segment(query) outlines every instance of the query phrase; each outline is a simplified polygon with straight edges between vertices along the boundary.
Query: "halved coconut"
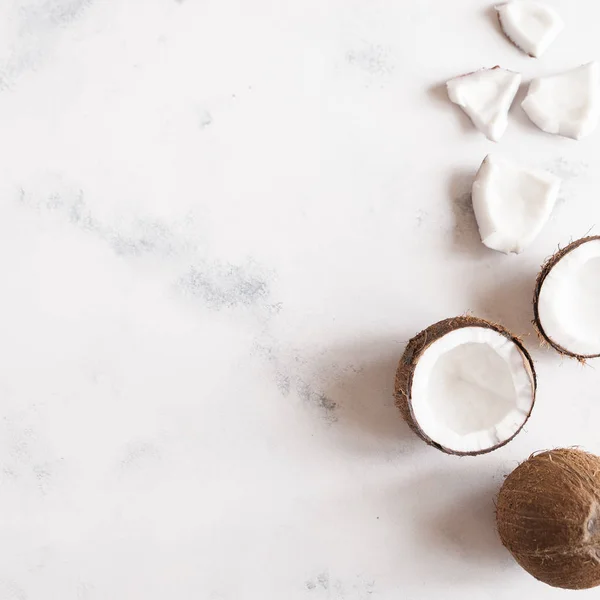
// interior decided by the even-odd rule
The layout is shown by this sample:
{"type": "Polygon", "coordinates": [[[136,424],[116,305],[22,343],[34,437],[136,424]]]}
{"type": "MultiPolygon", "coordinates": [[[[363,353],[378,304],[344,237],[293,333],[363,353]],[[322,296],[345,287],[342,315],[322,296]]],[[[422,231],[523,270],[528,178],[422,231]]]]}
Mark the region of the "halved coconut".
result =
{"type": "Polygon", "coordinates": [[[532,79],[526,98],[522,101],[522,107],[532,122],[543,131],[568,137],[578,140],[592,133],[597,127],[600,117],[600,68],[598,62],[592,62],[566,72],[547,77],[532,79]]]}
{"type": "Polygon", "coordinates": [[[555,254],[543,267],[538,277],[534,297],[534,323],[543,339],[559,352],[581,360],[600,357],[600,235],[577,240],[555,254]]]}
{"type": "Polygon", "coordinates": [[[515,0],[496,7],[502,29],[509,40],[525,53],[533,57],[538,57],[542,55],[556,38],[564,27],[564,22],[558,13],[551,7],[536,0],[515,0]]]}
{"type": "Polygon", "coordinates": [[[454,78],[446,82],[449,99],[463,109],[475,126],[489,139],[498,142],[507,129],[509,111],[519,88],[521,78],[521,74],[497,67],[489,69],[484,69],[454,78]]]}
{"type": "Polygon", "coordinates": [[[509,442],[522,428],[530,416],[534,404],[537,383],[532,359],[518,338],[500,326],[475,317],[463,316],[442,321],[427,328],[409,342],[397,370],[395,386],[396,403],[407,423],[425,442],[449,454],[464,455],[478,455],[492,451],[509,442]]]}

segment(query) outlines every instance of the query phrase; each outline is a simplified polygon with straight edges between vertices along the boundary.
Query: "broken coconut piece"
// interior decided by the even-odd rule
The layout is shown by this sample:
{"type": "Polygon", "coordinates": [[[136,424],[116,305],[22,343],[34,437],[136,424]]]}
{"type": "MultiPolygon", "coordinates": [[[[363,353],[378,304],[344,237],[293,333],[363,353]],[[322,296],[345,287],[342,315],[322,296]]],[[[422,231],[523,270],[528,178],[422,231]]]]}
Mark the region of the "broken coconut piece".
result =
{"type": "Polygon", "coordinates": [[[560,178],[542,171],[520,167],[510,162],[489,154],[483,162],[476,176],[472,189],[473,206],[483,244],[492,249],[507,253],[520,253],[535,239],[548,219],[556,201],[560,185],[560,178]]]}
{"type": "Polygon", "coordinates": [[[548,344],[561,353],[583,360],[600,356],[600,236],[579,239],[554,255],[543,267],[538,277],[534,298],[534,308],[535,324],[540,334],[548,344]]]}
{"type": "Polygon", "coordinates": [[[509,442],[521,429],[530,416],[535,401],[536,377],[532,360],[520,340],[500,326],[474,317],[467,316],[442,321],[426,329],[409,342],[397,370],[395,388],[396,403],[407,423],[425,442],[449,454],[476,455],[489,452],[509,442]]]}
{"type": "Polygon", "coordinates": [[[501,27],[509,40],[525,53],[533,57],[538,57],[542,55],[556,38],[564,27],[564,22],[558,13],[552,8],[541,2],[530,0],[516,0],[496,7],[501,27]]]}
{"type": "Polygon", "coordinates": [[[576,139],[580,139],[595,131],[600,115],[600,75],[598,62],[592,62],[564,73],[532,80],[526,97],[522,103],[522,107],[532,122],[541,129],[546,132],[576,139]]]}
{"type": "Polygon", "coordinates": [[[450,100],[462,108],[476,127],[492,141],[499,141],[506,130],[508,123],[508,113],[518,90],[521,80],[521,74],[497,67],[490,69],[484,69],[449,80],[446,85],[450,100]]]}

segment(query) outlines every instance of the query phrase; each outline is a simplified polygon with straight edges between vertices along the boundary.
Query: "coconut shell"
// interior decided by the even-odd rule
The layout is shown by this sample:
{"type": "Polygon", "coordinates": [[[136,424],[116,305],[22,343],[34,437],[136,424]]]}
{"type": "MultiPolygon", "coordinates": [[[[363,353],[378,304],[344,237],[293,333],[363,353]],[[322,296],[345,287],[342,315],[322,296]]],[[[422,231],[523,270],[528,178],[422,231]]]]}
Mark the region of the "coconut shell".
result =
{"type": "Polygon", "coordinates": [[[560,250],[544,263],[536,281],[533,304],[534,314],[534,319],[533,323],[541,339],[561,354],[571,357],[583,362],[587,359],[600,357],[600,354],[590,355],[579,355],[568,350],[558,344],[549,337],[544,330],[539,315],[539,298],[544,281],[554,266],[563,258],[568,254],[580,246],[588,242],[596,240],[600,240],[600,236],[590,236],[579,239],[560,250]]]}
{"type": "Polygon", "coordinates": [[[557,449],[532,456],[513,471],[504,482],[497,500],[497,527],[502,542],[522,567],[537,579],[551,586],[568,589],[585,589],[600,585],[600,457],[575,449],[557,449]]]}
{"type": "Polygon", "coordinates": [[[531,410],[520,429],[511,437],[488,449],[471,452],[458,452],[447,448],[432,440],[420,427],[414,415],[411,397],[412,381],[417,364],[422,354],[435,342],[447,334],[455,330],[467,327],[481,327],[491,329],[506,337],[516,344],[527,362],[533,377],[533,383],[534,405],[537,386],[537,380],[532,359],[520,340],[501,326],[482,319],[470,316],[463,316],[444,320],[432,325],[410,340],[401,359],[397,370],[395,382],[395,401],[403,417],[412,430],[428,444],[448,454],[464,456],[473,456],[487,453],[503,446],[513,439],[520,431],[525,423],[529,418],[531,410]]]}

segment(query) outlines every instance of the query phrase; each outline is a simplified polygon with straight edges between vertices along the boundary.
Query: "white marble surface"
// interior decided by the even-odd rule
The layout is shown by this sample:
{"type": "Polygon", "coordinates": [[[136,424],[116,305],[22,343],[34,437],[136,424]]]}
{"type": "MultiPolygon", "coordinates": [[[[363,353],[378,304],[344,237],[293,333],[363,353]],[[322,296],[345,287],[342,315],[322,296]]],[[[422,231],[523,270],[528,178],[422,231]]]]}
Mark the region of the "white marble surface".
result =
{"type": "MultiPolygon", "coordinates": [[[[539,584],[517,567],[495,536],[493,498],[506,474],[535,449],[577,444],[600,453],[600,373],[539,348],[530,326],[532,285],[540,263],[561,244],[590,231],[600,220],[600,132],[579,143],[536,131],[516,105],[506,136],[498,146],[486,140],[446,98],[442,82],[463,72],[496,64],[523,72],[525,80],[600,58],[600,4],[592,0],[555,0],[568,26],[541,61],[525,58],[500,35],[487,0],[6,0],[0,3],[0,359],[0,600],[196,600],[449,599],[464,600],[555,599],[568,594],[539,584]],[[504,449],[477,459],[456,459],[428,447],[410,433],[392,404],[394,370],[407,338],[433,321],[467,311],[500,321],[525,337],[539,368],[539,400],[526,430],[504,449]],[[541,236],[524,255],[508,258],[481,246],[467,196],[472,174],[491,150],[564,177],[560,202],[541,236]]],[[[598,591],[578,593],[580,598],[597,598],[598,591]]]]}

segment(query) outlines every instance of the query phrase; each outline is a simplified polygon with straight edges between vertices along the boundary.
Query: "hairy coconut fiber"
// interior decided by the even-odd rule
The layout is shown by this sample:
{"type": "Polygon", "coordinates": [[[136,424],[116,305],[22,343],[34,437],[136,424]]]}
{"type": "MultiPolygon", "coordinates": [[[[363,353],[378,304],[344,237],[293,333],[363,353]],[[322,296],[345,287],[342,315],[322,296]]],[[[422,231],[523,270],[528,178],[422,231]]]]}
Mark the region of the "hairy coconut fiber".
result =
{"type": "Polygon", "coordinates": [[[502,542],[522,567],[537,579],[555,587],[570,589],[585,589],[600,585],[600,457],[575,449],[557,449],[532,456],[511,473],[505,481],[497,500],[497,527],[502,542]]]}
{"type": "Polygon", "coordinates": [[[413,375],[419,359],[428,347],[445,335],[455,330],[468,327],[481,327],[494,330],[512,341],[516,344],[527,362],[533,376],[533,386],[534,402],[537,383],[535,371],[532,359],[520,340],[503,327],[480,318],[469,316],[462,316],[444,320],[430,326],[410,340],[400,361],[395,378],[395,401],[402,415],[412,430],[428,444],[446,453],[456,455],[478,455],[490,452],[504,445],[510,441],[518,434],[522,427],[511,437],[488,449],[471,452],[459,452],[448,449],[437,443],[424,433],[416,420],[412,409],[411,392],[413,375]]]}
{"type": "Polygon", "coordinates": [[[596,355],[579,355],[571,352],[558,344],[549,337],[544,330],[539,314],[539,298],[544,281],[554,266],[563,258],[568,254],[583,244],[595,240],[600,240],[600,236],[590,236],[579,239],[560,250],[545,262],[537,278],[535,288],[533,305],[534,313],[534,325],[539,335],[543,341],[560,353],[577,359],[581,362],[585,362],[586,359],[600,357],[600,354],[596,355]]]}

